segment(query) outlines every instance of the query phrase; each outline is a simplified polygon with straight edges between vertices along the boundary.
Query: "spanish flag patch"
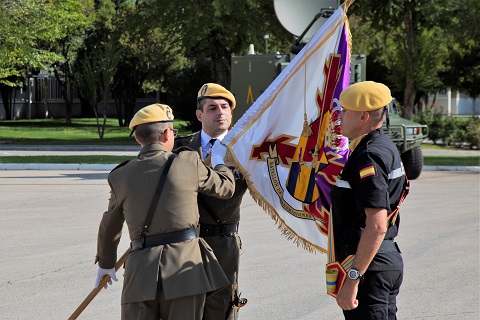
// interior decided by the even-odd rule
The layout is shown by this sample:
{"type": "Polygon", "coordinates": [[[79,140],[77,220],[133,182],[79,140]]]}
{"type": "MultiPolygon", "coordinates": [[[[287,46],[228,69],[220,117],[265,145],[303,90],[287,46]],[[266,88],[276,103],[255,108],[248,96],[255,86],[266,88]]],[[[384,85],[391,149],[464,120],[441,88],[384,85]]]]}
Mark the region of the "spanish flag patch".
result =
{"type": "Polygon", "coordinates": [[[360,170],[359,175],[360,173],[360,178],[362,179],[370,176],[374,176],[375,174],[375,170],[373,164],[372,166],[368,166],[360,170]]]}

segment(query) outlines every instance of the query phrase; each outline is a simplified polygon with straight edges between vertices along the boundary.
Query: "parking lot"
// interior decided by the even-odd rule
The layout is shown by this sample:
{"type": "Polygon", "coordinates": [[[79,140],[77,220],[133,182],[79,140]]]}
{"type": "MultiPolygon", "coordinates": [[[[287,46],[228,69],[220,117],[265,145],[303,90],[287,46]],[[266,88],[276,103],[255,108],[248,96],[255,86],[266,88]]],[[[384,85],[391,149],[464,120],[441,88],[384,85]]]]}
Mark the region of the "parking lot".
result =
{"type": "MultiPolygon", "coordinates": [[[[1,242],[0,287],[0,314],[2,319],[67,319],[93,288],[97,266],[93,264],[96,245],[96,234],[101,215],[106,208],[108,196],[107,171],[0,170],[0,238],[1,242]]],[[[402,206],[400,235],[397,239],[405,259],[405,279],[398,300],[400,319],[480,319],[479,242],[480,175],[476,172],[450,171],[426,171],[416,180],[412,181],[412,191],[402,206]]],[[[249,302],[240,312],[241,320],[278,319],[292,320],[343,319],[334,299],[325,294],[324,275],[326,255],[309,253],[284,237],[269,216],[247,195],[243,201],[240,233],[244,248],[241,260],[240,289],[249,302]]],[[[119,319],[122,271],[118,271],[119,282],[101,292],[78,319],[119,319]]],[[[124,236],[119,247],[119,255],[127,249],[129,240],[124,236]]]]}

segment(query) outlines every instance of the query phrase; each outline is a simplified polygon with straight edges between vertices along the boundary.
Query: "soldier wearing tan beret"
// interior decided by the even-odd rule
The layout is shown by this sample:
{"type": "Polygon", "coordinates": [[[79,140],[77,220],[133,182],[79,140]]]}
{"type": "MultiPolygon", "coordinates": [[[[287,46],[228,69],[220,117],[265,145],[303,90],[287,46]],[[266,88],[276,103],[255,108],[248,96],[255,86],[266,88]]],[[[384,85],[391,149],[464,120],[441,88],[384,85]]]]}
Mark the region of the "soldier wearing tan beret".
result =
{"type": "MultiPolygon", "coordinates": [[[[238,286],[238,277],[241,243],[238,233],[240,218],[240,205],[247,188],[246,182],[237,169],[229,167],[235,174],[235,192],[231,199],[223,200],[202,194],[198,196],[198,204],[200,215],[200,235],[212,248],[226,275],[230,282],[229,286],[208,294],[205,305],[204,320],[212,320],[237,319],[239,307],[246,303],[246,299],[240,297],[238,286]]],[[[175,141],[175,147],[188,147],[196,151],[208,163],[210,159],[208,155],[213,142],[215,146],[223,139],[231,125],[232,117],[232,112],[236,105],[235,98],[232,93],[222,86],[215,83],[205,83],[198,92],[196,113],[197,118],[202,124],[202,130],[189,136],[180,138],[175,141]]]]}
{"type": "Polygon", "coordinates": [[[209,245],[198,234],[199,214],[197,204],[197,194],[203,194],[224,199],[230,198],[235,190],[233,173],[223,164],[224,151],[221,146],[214,148],[212,161],[215,169],[206,166],[195,151],[184,151],[173,157],[172,151],[176,131],[173,127],[173,113],[170,107],[162,104],[154,104],[143,108],[136,113],[130,124],[130,129],[135,132],[135,139],[142,147],[136,159],[122,164],[109,173],[110,197],[107,211],[103,214],[98,233],[97,260],[99,265],[96,286],[104,275],[108,274],[116,281],[114,267],[123,224],[127,224],[132,250],[126,258],[121,307],[122,319],[158,319],[169,320],[202,319],[206,293],[227,286],[229,282],[209,245]],[[168,161],[170,166],[166,176],[161,177],[167,166],[168,161]],[[163,180],[163,186],[159,192],[156,191],[161,180],[163,180]],[[159,201],[152,200],[157,192],[159,201]]]}
{"type": "Polygon", "coordinates": [[[396,208],[403,198],[406,178],[397,148],[381,128],[387,113],[387,106],[392,100],[389,88],[380,83],[366,81],[350,85],[341,93],[340,100],[343,110],[340,116],[342,134],[351,139],[349,158],[331,191],[334,240],[337,260],[341,262],[350,255],[355,255],[352,266],[344,283],[337,296],[337,303],[343,310],[345,319],[396,319],[396,299],[403,277],[403,262],[400,250],[394,240],[398,233],[400,220],[396,208]]]}

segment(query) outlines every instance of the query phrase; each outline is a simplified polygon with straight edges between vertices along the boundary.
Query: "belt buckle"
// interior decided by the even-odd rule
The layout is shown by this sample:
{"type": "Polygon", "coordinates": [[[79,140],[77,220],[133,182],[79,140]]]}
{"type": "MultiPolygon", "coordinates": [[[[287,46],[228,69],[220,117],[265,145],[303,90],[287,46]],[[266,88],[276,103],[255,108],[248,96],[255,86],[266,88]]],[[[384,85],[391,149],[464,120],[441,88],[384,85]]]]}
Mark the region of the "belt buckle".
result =
{"type": "Polygon", "coordinates": [[[131,241],[130,246],[132,250],[141,250],[145,248],[145,245],[146,237],[143,236],[141,239],[131,241]]]}
{"type": "Polygon", "coordinates": [[[222,224],[221,227],[221,235],[224,236],[230,237],[234,236],[234,232],[228,231],[227,228],[227,224],[222,224]]]}

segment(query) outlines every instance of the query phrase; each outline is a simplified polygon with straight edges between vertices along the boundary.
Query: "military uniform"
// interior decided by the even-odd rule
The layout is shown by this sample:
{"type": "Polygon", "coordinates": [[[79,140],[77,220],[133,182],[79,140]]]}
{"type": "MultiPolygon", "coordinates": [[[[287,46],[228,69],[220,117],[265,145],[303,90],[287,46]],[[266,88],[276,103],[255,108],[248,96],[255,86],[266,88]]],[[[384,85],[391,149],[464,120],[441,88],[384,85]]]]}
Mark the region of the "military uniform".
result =
{"type": "MultiPolygon", "coordinates": [[[[232,293],[238,295],[238,289],[232,289],[232,286],[238,283],[239,260],[240,256],[241,244],[240,238],[238,235],[238,227],[240,219],[240,207],[243,196],[247,189],[246,182],[236,170],[231,168],[235,173],[236,177],[235,182],[235,192],[231,199],[225,200],[219,199],[203,194],[198,195],[198,204],[200,216],[200,235],[210,246],[213,250],[228,279],[232,285],[220,290],[207,294],[204,319],[210,320],[211,319],[225,319],[229,305],[232,300],[232,293]],[[213,216],[209,211],[213,212],[213,216]]],[[[199,131],[189,136],[176,139],[175,144],[175,148],[186,146],[196,151],[202,156],[201,136],[199,131]]],[[[227,319],[236,319],[238,309],[235,309],[227,319]]]]}
{"type": "MultiPolygon", "coordinates": [[[[384,133],[382,129],[378,128],[363,136],[358,137],[350,144],[356,146],[351,152],[343,170],[337,178],[336,185],[331,189],[332,211],[336,259],[341,262],[349,255],[356,253],[360,238],[366,226],[366,219],[365,208],[385,208],[388,214],[397,208],[403,189],[406,178],[398,151],[389,137],[384,133]]],[[[400,218],[398,215],[396,219],[388,228],[380,248],[369,265],[366,272],[359,280],[357,296],[358,307],[343,311],[346,319],[396,319],[396,299],[403,277],[403,262],[400,250],[394,240],[398,233],[400,218]]]]}
{"type": "MultiPolygon", "coordinates": [[[[201,238],[195,236],[193,239],[165,244],[132,251],[128,256],[125,263],[124,283],[121,301],[122,305],[122,319],[202,319],[205,293],[227,286],[229,282],[209,245],[201,238]]],[[[141,238],[140,232],[144,226],[149,208],[167,159],[171,153],[165,146],[157,144],[143,146],[137,158],[113,170],[107,178],[111,189],[108,210],[103,214],[98,233],[97,260],[101,268],[107,269],[115,267],[116,253],[124,221],[126,222],[131,241],[135,241],[141,238]]],[[[170,234],[181,230],[196,229],[199,222],[199,216],[197,204],[197,194],[202,193],[225,199],[230,198],[234,191],[234,178],[232,173],[225,165],[218,165],[214,170],[204,165],[196,152],[186,151],[180,153],[174,160],[169,171],[148,231],[147,236],[170,234]]]]}

